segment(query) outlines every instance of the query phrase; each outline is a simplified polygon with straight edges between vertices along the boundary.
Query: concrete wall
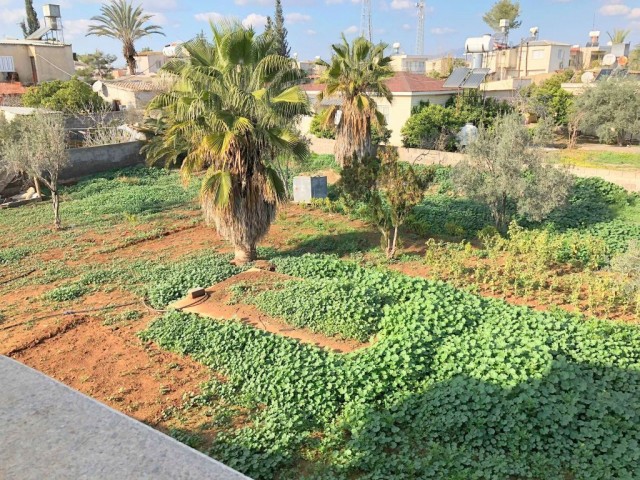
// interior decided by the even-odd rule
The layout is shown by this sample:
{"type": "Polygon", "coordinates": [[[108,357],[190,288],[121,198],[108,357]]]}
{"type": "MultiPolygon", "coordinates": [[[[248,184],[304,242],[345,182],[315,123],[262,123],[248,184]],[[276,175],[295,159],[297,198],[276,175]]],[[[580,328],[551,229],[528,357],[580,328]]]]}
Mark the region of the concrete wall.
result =
{"type": "Polygon", "coordinates": [[[140,154],[140,150],[143,146],[143,142],[129,142],[127,143],[70,149],[69,152],[69,165],[63,170],[61,178],[65,180],[77,179],[83,176],[89,175],[113,169],[132,166],[144,163],[144,156],[140,154]]]}
{"type": "MultiPolygon", "coordinates": [[[[605,180],[618,185],[632,192],[640,192],[640,169],[629,170],[598,168],[569,167],[569,172],[578,177],[599,177],[605,180]]],[[[430,150],[398,148],[399,159],[406,162],[424,165],[438,165],[453,166],[465,158],[465,154],[430,150]]],[[[318,154],[333,154],[335,141],[327,139],[320,139],[315,137],[311,137],[311,151],[318,154]]]]}
{"type": "MultiPolygon", "coordinates": [[[[425,165],[443,165],[452,166],[459,162],[464,156],[460,153],[418,149],[398,148],[399,157],[401,161],[425,165]]],[[[335,141],[330,139],[321,139],[310,135],[311,143],[310,148],[313,153],[320,154],[334,154],[334,149],[335,141]]]]}

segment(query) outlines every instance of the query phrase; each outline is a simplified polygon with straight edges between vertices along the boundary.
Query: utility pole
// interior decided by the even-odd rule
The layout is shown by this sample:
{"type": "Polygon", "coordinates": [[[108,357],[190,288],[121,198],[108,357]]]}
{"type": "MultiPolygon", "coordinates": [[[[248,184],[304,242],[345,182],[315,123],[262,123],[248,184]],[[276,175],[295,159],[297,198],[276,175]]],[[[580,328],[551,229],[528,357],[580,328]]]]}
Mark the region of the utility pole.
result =
{"type": "Polygon", "coordinates": [[[372,43],[372,21],[371,0],[362,0],[362,6],[361,29],[361,36],[367,39],[372,43]]]}
{"type": "Polygon", "coordinates": [[[416,42],[416,55],[424,55],[425,15],[425,0],[419,0],[416,4],[418,11],[418,20],[416,42]]]}

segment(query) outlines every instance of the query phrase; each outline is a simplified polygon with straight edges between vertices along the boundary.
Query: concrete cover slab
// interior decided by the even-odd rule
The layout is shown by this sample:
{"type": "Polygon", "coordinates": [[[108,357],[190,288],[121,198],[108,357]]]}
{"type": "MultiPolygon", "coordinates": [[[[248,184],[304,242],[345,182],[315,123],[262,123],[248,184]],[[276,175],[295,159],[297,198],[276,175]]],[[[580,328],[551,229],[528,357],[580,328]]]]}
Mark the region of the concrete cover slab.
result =
{"type": "Polygon", "coordinates": [[[182,479],[247,480],[247,477],[185,445],[46,376],[9,358],[0,356],[0,480],[84,479],[117,480],[125,479],[174,480],[182,479]]]}

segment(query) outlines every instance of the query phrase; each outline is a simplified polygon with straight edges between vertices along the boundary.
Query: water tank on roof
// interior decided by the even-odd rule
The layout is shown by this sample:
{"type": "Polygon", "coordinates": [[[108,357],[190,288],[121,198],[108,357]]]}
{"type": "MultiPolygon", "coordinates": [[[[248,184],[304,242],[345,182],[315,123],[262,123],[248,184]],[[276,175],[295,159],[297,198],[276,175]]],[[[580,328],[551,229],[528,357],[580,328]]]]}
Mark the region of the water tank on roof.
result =
{"type": "Polygon", "coordinates": [[[174,42],[174,43],[167,45],[163,48],[163,54],[167,57],[175,58],[184,56],[184,50],[182,46],[182,42],[174,42]]]}
{"type": "Polygon", "coordinates": [[[468,38],[465,43],[465,53],[485,53],[493,50],[494,46],[494,41],[492,35],[487,34],[481,37],[476,37],[468,38]]]}

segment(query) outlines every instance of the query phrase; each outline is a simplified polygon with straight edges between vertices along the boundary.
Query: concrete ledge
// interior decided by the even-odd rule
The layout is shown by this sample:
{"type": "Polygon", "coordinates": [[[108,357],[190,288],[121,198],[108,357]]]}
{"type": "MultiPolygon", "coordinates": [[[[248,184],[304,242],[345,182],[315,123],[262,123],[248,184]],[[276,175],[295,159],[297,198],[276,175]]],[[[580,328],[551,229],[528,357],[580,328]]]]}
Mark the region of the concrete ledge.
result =
{"type": "Polygon", "coordinates": [[[34,370],[6,357],[0,356],[0,480],[43,480],[82,479],[119,480],[126,479],[173,480],[184,479],[247,480],[247,477],[167,436],[96,401],[34,370]]]}

